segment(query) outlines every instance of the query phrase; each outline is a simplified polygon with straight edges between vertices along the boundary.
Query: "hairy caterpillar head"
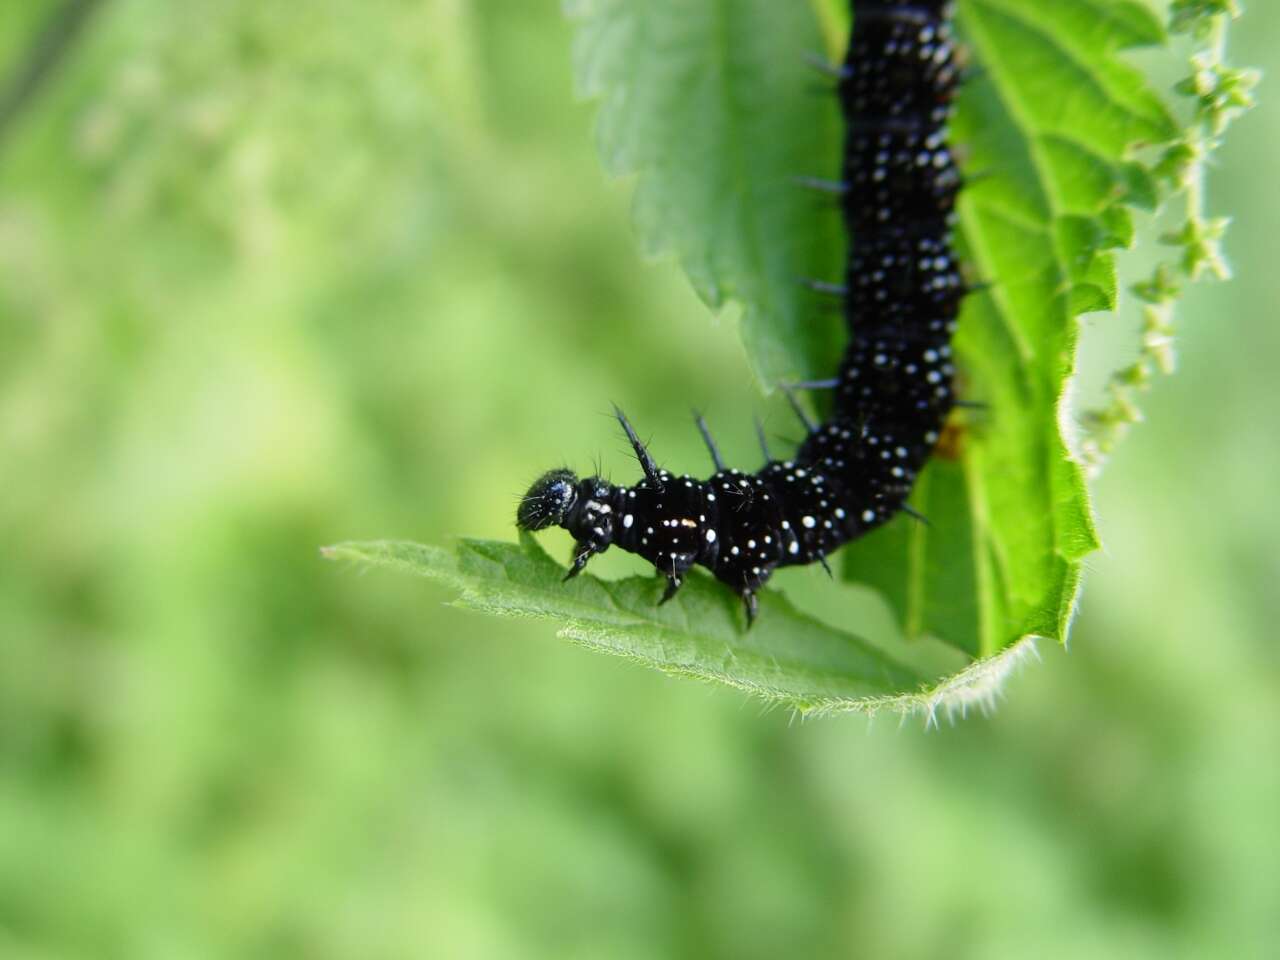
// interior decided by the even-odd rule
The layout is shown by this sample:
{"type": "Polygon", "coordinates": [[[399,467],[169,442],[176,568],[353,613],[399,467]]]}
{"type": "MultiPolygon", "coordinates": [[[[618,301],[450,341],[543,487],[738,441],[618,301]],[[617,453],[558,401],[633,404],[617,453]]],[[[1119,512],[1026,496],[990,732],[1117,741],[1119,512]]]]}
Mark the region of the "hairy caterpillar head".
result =
{"type": "Polygon", "coordinates": [[[578,479],[574,473],[566,469],[556,469],[548,472],[535,481],[522,499],[517,514],[517,524],[519,528],[532,531],[540,530],[553,525],[563,525],[577,498],[578,479]]]}

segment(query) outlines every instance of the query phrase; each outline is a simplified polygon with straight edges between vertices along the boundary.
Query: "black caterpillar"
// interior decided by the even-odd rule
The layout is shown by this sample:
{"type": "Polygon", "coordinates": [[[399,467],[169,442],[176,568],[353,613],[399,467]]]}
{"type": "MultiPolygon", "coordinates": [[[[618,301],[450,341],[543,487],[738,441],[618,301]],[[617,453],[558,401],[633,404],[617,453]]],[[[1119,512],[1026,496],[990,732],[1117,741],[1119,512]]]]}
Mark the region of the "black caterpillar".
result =
{"type": "Polygon", "coordinates": [[[821,384],[836,389],[831,418],[821,425],[804,420],[809,433],[791,460],[767,460],[755,474],[726,469],[701,417],[696,418],[718,472],[705,481],[659,469],[620,409],[616,413],[645,474],[634,486],[615,486],[596,476],[580,480],[568,469],[551,470],[533,484],[518,508],[517,526],[532,531],[559,524],[577,539],[568,579],[582,571],[590,558],[614,545],[650,560],[669,579],[662,603],[674,596],[691,566],[701,563],[743,597],[750,625],[757,612],[756,594],[777,567],[820,562],[840,546],[872,530],[903,510],[916,476],[930,456],[953,402],[950,338],[962,297],[967,293],[949,241],[952,212],[962,180],[945,141],[947,122],[960,75],[949,27],[951,4],[944,0],[853,0],[854,30],[844,65],[834,68],[846,126],[842,181],[828,185],[838,193],[851,241],[844,284],[813,284],[842,298],[851,338],[836,378],[821,384]]]}

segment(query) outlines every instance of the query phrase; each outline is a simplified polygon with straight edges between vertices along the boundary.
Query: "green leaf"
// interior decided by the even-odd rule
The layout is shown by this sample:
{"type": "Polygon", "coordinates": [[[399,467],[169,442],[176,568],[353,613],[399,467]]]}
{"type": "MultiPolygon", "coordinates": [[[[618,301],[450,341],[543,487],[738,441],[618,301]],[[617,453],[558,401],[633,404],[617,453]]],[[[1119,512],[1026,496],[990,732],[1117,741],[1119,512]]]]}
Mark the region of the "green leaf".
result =
{"type": "Polygon", "coordinates": [[[722,683],[806,714],[839,712],[920,711],[932,717],[938,709],[957,710],[988,701],[1007,672],[1033,648],[1029,645],[1007,656],[960,671],[914,668],[853,634],[836,630],[798,611],[776,591],[763,593],[760,620],[746,631],[739,600],[708,577],[694,573],[674,600],[658,607],[663,585],[658,578],[634,577],[612,583],[586,575],[564,583],[564,570],[528,535],[520,545],[464,539],[454,552],[437,547],[391,541],[340,544],[323,550],[328,558],[393,568],[442,582],[461,593],[457,605],[489,614],[550,619],[559,624],[559,635],[595,650],[616,654],[674,675],[722,683]]]}
{"type": "Polygon", "coordinates": [[[757,372],[765,383],[826,374],[845,336],[836,317],[823,318],[797,278],[841,276],[845,238],[832,204],[805,192],[795,182],[798,176],[835,178],[839,168],[841,128],[835,97],[823,95],[821,76],[805,63],[805,55],[821,54],[825,45],[812,9],[803,3],[751,0],[570,0],[565,7],[578,26],[575,45],[576,75],[583,94],[601,99],[597,133],[603,163],[613,175],[638,174],[633,211],[642,246],[649,254],[675,253],[701,297],[714,308],[732,299],[743,306],[743,336],[757,372]]]}

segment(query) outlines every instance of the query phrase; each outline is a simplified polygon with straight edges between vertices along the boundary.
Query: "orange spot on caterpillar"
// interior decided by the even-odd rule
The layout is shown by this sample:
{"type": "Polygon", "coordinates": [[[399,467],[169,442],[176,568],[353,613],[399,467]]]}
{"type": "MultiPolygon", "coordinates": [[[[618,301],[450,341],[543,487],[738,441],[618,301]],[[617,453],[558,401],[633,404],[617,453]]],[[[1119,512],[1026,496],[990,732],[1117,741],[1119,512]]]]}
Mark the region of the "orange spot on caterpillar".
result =
{"type": "Polygon", "coordinates": [[[962,459],[967,431],[964,425],[953,420],[949,420],[944,426],[940,437],[934,449],[934,456],[945,460],[956,461],[962,459]]]}

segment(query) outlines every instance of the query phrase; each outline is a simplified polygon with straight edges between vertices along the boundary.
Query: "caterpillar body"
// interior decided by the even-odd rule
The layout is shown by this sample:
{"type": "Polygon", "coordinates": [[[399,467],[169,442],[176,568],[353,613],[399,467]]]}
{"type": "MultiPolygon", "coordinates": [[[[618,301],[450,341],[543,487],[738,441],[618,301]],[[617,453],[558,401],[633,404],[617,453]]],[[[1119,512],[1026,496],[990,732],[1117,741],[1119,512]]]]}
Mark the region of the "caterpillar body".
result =
{"type": "Polygon", "coordinates": [[[960,73],[950,33],[951,3],[944,0],[853,0],[853,32],[844,64],[833,69],[845,123],[842,180],[835,184],[850,239],[844,283],[818,285],[842,297],[850,340],[835,378],[827,383],[836,392],[830,416],[823,424],[806,421],[807,436],[790,460],[771,459],[753,474],[725,468],[704,423],[697,418],[717,471],[707,480],[673,475],[658,466],[620,410],[616,411],[644,474],[633,486],[614,485],[599,477],[580,479],[567,469],[551,470],[534,483],[518,507],[517,526],[532,531],[559,524],[576,538],[569,578],[611,545],[647,558],[668,580],[662,603],[674,596],[691,566],[702,564],[743,598],[749,625],[756,617],[758,592],[777,567],[821,562],[840,546],[876,528],[904,509],[915,478],[930,456],[954,401],[950,339],[966,288],[950,244],[951,220],[961,178],[946,141],[946,128],[960,73]]]}

